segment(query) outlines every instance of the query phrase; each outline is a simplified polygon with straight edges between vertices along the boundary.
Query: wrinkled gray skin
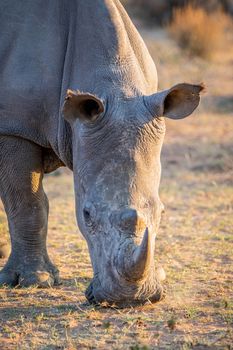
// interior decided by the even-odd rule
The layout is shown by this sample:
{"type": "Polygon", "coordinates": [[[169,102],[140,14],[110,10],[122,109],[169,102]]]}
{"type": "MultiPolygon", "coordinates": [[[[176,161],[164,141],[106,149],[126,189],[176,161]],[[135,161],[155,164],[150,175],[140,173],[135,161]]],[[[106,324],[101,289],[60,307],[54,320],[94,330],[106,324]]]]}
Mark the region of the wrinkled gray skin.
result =
{"type": "Polygon", "coordinates": [[[59,283],[58,271],[50,261],[46,248],[48,202],[42,186],[43,175],[63,165],[73,169],[77,219],[80,230],[87,241],[94,272],[94,277],[86,293],[88,300],[93,303],[106,302],[122,305],[149,300],[158,302],[163,296],[163,288],[155,272],[154,259],[155,236],[158,230],[162,207],[158,192],[161,171],[160,153],[165,131],[164,117],[176,119],[187,117],[198,106],[201,85],[180,84],[168,90],[157,93],[157,75],[155,66],[141,38],[118,0],[62,0],[56,1],[2,0],[0,7],[0,192],[7,214],[11,236],[12,250],[8,261],[0,274],[0,284],[28,286],[34,284],[45,286],[59,283]]]}

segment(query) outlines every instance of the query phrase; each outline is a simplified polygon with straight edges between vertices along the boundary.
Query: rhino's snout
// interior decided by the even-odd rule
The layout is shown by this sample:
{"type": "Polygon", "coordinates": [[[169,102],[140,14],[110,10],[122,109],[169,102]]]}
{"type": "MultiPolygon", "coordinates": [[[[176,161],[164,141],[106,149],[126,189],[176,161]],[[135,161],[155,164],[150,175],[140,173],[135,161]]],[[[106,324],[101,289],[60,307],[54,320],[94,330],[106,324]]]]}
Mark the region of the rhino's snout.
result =
{"type": "Polygon", "coordinates": [[[94,270],[94,277],[86,292],[86,297],[89,302],[95,304],[106,302],[109,304],[124,305],[132,305],[136,303],[143,303],[149,300],[154,302],[160,299],[160,294],[161,286],[155,274],[154,255],[154,234],[147,227],[147,222],[144,217],[144,214],[132,207],[123,207],[116,209],[100,203],[102,202],[85,201],[83,207],[83,217],[88,234],[87,235],[89,249],[94,270]]]}
{"type": "MultiPolygon", "coordinates": [[[[135,238],[128,235],[124,240],[119,243],[118,248],[108,255],[108,258],[99,265],[92,281],[86,292],[86,297],[90,303],[98,304],[105,302],[109,304],[124,305],[132,305],[136,303],[143,303],[149,300],[153,302],[160,300],[162,297],[162,287],[155,273],[154,258],[153,250],[154,251],[153,237],[146,227],[146,229],[140,244],[135,244],[134,239],[135,238]]],[[[122,212],[120,216],[123,215],[126,220],[122,222],[129,225],[134,224],[135,212],[126,212],[122,212]]]]}

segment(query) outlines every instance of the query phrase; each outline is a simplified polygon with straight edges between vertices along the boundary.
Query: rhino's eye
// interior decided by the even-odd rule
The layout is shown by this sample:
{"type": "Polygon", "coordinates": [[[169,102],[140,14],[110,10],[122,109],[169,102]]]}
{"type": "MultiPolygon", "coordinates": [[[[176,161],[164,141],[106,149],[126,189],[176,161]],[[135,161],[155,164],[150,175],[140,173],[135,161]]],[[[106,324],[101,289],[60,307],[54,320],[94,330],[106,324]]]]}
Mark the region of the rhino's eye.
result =
{"type": "Polygon", "coordinates": [[[85,221],[89,221],[91,217],[90,211],[89,210],[85,208],[83,211],[83,213],[85,221]]]}
{"type": "Polygon", "coordinates": [[[86,225],[91,226],[89,225],[93,225],[95,220],[96,212],[94,205],[92,205],[92,204],[88,202],[84,207],[83,211],[83,215],[86,225]]]}

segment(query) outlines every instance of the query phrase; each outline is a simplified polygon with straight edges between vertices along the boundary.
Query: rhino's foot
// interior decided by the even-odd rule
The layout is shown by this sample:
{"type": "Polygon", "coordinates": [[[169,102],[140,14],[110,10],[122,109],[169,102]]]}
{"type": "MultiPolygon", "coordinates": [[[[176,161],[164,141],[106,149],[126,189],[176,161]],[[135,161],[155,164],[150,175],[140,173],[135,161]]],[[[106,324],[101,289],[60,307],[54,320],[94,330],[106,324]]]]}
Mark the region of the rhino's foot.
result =
{"type": "Polygon", "coordinates": [[[45,288],[60,284],[59,277],[59,272],[57,268],[50,262],[36,263],[24,265],[15,263],[9,259],[6,265],[0,272],[0,286],[5,286],[16,287],[14,286],[26,287],[33,286],[41,288],[45,288]]]}

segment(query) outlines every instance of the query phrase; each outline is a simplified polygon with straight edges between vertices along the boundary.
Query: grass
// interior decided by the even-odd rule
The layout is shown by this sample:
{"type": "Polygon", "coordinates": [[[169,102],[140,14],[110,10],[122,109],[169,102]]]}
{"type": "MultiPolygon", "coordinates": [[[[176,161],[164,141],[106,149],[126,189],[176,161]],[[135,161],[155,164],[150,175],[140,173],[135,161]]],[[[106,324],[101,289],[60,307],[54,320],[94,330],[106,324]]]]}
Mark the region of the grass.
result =
{"type": "MultiPolygon", "coordinates": [[[[50,215],[48,241],[48,248],[52,259],[59,267],[63,284],[58,287],[45,290],[33,288],[23,289],[0,288],[0,349],[7,350],[103,349],[137,350],[170,349],[179,350],[194,349],[227,350],[232,349],[233,339],[233,255],[233,168],[232,164],[233,146],[232,113],[228,108],[219,114],[215,103],[209,108],[209,96],[215,94],[224,98],[231,93],[232,79],[228,72],[223,80],[224,70],[217,64],[206,65],[203,61],[187,59],[162,31],[156,41],[153,33],[143,32],[148,44],[157,62],[161,87],[165,88],[191,76],[199,77],[207,83],[209,94],[204,99],[198,114],[182,121],[168,121],[166,137],[162,155],[163,171],[160,195],[166,209],[161,225],[156,244],[156,261],[163,266],[167,274],[167,298],[158,304],[126,309],[113,309],[95,308],[86,303],[84,292],[92,276],[92,270],[86,244],[77,229],[75,221],[72,174],[65,169],[57,171],[55,176],[51,175],[46,177],[45,182],[46,191],[50,200],[50,215]]],[[[7,233],[7,224],[2,204],[0,202],[0,232],[7,233]]],[[[230,71],[231,60],[224,56],[225,70],[230,71]]],[[[0,266],[4,265],[5,261],[0,259],[0,266]]]]}
{"type": "Polygon", "coordinates": [[[175,8],[173,12],[173,17],[169,26],[169,30],[171,34],[182,48],[188,51],[192,55],[196,55],[208,59],[212,57],[218,49],[226,49],[228,45],[227,36],[227,30],[232,30],[231,20],[229,16],[219,10],[214,12],[208,13],[202,8],[190,4],[183,8],[175,8]]]}

